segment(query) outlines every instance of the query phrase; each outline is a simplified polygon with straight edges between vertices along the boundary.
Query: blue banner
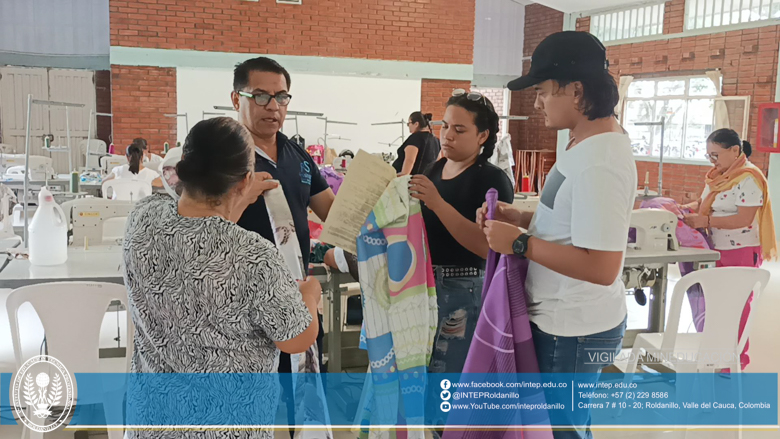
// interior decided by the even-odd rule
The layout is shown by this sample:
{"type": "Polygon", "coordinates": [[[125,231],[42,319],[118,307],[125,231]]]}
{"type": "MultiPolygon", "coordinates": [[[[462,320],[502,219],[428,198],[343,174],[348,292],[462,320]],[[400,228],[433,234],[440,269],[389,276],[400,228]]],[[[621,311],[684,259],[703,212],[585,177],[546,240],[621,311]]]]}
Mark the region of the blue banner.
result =
{"type": "MultiPolygon", "coordinates": [[[[342,428],[352,426],[467,426],[473,428],[579,425],[589,422],[594,426],[776,426],[778,422],[778,374],[639,374],[626,378],[619,374],[528,374],[518,375],[496,374],[377,374],[275,374],[76,374],[77,399],[70,426],[190,426],[194,427],[311,425],[321,423],[323,418],[311,417],[297,407],[325,404],[329,418],[324,423],[342,428]],[[295,389],[323,388],[322,393],[313,395],[295,391],[295,389]]],[[[0,374],[0,417],[2,424],[15,424],[9,395],[12,391],[11,374],[0,374]]]]}

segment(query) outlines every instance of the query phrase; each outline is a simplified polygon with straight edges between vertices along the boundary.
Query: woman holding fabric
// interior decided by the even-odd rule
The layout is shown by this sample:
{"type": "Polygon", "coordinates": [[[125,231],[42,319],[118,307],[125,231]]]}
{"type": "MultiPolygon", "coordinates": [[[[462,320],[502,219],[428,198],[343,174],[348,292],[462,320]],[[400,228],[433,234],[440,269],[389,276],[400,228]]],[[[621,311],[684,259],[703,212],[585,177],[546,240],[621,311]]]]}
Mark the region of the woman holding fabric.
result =
{"type": "MultiPolygon", "coordinates": [[[[130,313],[136,328],[131,371],[135,373],[192,373],[197,374],[276,373],[280,352],[302,353],[315,342],[318,330],[316,308],[322,291],[319,283],[311,277],[297,285],[276,246],[258,234],[239,227],[236,222],[247,207],[266,191],[277,186],[268,174],[254,172],[254,143],[247,129],[231,118],[212,118],[200,122],[193,127],[185,142],[182,159],[175,168],[183,191],[178,201],[165,194],[152,195],[139,202],[129,217],[123,249],[130,313]]],[[[138,419],[159,419],[172,407],[158,389],[143,387],[143,380],[128,399],[128,411],[138,419]],[[147,402],[145,395],[155,396],[147,402]]],[[[279,399],[278,388],[261,387],[265,394],[253,393],[255,387],[232,389],[253,412],[253,423],[269,414],[273,417],[279,399]]],[[[272,438],[271,430],[213,432],[213,438],[272,438]]],[[[220,407],[211,407],[207,412],[224,420],[243,407],[227,406],[229,395],[221,395],[220,407]]],[[[160,437],[160,432],[138,431],[127,432],[129,439],[160,437]]],[[[165,438],[191,437],[190,432],[167,432],[165,438]]],[[[182,395],[170,391],[171,400],[182,395]]]]}
{"type": "Polygon", "coordinates": [[[433,163],[439,158],[440,148],[440,142],[431,131],[431,127],[432,113],[424,114],[417,110],[410,115],[407,124],[411,134],[399,148],[397,152],[398,157],[393,164],[394,167],[399,176],[408,175],[415,175],[423,172],[433,163]]]}
{"type": "MultiPolygon", "coordinates": [[[[714,166],[706,175],[706,186],[699,200],[684,206],[698,213],[686,215],[684,221],[688,226],[698,229],[709,229],[715,250],[721,252],[721,259],[717,263],[717,267],[760,267],[765,259],[775,259],[777,251],[773,217],[766,178],[760,169],[748,161],[752,151],[751,145],[746,141],[741,141],[737,133],[730,129],[718,129],[707,138],[707,157],[714,166]]],[[[702,300],[699,307],[693,304],[694,321],[698,321],[696,330],[703,330],[704,305],[702,300]]],[[[752,297],[752,293],[743,310],[739,330],[741,336],[749,314],[752,297]]],[[[743,369],[749,364],[748,342],[740,358],[743,369]]]]}
{"type": "Polygon", "coordinates": [[[416,175],[411,179],[410,188],[413,197],[424,202],[422,210],[434,269],[439,310],[439,319],[429,371],[433,373],[460,373],[464,365],[480,312],[485,262],[489,248],[485,236],[475,221],[477,208],[483,204],[488,190],[494,188],[498,191],[500,200],[509,203],[513,201],[513,190],[510,180],[501,170],[487,161],[494,152],[499,128],[499,120],[491,102],[481,94],[458,89],[454,91],[447,104],[440,135],[443,158],[432,165],[425,175],[416,175]]]}

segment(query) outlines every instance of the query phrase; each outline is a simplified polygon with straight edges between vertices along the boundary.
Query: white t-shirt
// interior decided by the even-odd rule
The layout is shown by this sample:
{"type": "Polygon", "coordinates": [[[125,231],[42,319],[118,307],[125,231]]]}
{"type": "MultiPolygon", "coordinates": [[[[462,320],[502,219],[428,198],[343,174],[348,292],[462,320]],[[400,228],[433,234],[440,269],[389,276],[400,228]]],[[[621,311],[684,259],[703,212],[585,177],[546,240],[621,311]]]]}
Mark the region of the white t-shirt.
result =
{"type": "Polygon", "coordinates": [[[129,169],[129,165],[125,163],[125,165],[114,167],[111,172],[115,177],[117,179],[121,179],[125,178],[130,179],[149,182],[151,184],[155,179],[159,178],[159,174],[153,170],[145,167],[140,170],[138,174],[133,174],[129,169]]]}
{"type": "MultiPolygon", "coordinates": [[[[749,176],[735,186],[730,190],[718,194],[712,205],[712,217],[726,217],[738,214],[738,207],[752,207],[763,206],[764,200],[763,193],[755,177],[749,176]]],[[[718,250],[728,250],[760,246],[760,237],[758,221],[754,218],[752,225],[747,228],[733,229],[723,229],[711,228],[711,234],[714,246],[718,250]]],[[[712,190],[706,185],[702,195],[702,200],[706,198],[712,190]]]]}
{"type": "MultiPolygon", "coordinates": [[[[629,136],[617,133],[605,133],[588,138],[561,154],[547,177],[540,201],[529,228],[531,235],[550,242],[601,251],[626,252],[629,224],[637,187],[637,173],[629,136]]],[[[529,318],[543,331],[549,334],[568,337],[590,335],[606,331],[619,325],[626,316],[625,287],[619,275],[609,287],[573,279],[531,261],[525,288],[529,295],[529,318]]]]}
{"type": "Polygon", "coordinates": [[[144,166],[152,169],[153,170],[158,169],[163,160],[164,159],[160,156],[152,153],[150,159],[147,159],[144,155],[143,163],[144,161],[144,166]]]}

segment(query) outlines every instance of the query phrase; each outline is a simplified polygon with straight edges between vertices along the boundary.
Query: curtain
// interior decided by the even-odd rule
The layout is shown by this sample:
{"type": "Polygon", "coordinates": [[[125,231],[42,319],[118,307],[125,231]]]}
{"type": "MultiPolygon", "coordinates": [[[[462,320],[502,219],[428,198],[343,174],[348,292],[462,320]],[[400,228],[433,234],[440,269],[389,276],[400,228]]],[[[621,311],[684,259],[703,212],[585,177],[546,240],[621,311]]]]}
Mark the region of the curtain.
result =
{"type": "Polygon", "coordinates": [[[633,76],[626,75],[619,78],[618,88],[619,94],[619,100],[615,110],[617,116],[619,121],[621,118],[625,100],[630,85],[634,78],[633,76]]]}
{"type": "MultiPolygon", "coordinates": [[[[730,125],[728,112],[726,102],[721,100],[716,100],[714,104],[714,108],[715,124],[714,128],[715,130],[723,128],[731,128],[730,125]]],[[[706,76],[712,81],[716,89],[718,98],[722,96],[721,82],[722,74],[720,71],[715,70],[706,72],[706,76]]]]}

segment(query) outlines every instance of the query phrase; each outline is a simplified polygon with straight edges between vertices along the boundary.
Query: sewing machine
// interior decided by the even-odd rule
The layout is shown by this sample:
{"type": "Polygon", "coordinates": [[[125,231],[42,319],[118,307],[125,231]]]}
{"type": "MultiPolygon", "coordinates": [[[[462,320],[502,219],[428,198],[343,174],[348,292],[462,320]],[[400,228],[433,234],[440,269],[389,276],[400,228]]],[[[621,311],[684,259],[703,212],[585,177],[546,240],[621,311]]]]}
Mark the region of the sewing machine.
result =
{"type": "Polygon", "coordinates": [[[534,193],[518,193],[514,195],[513,206],[523,211],[535,212],[541,198],[534,193]]]}
{"type": "Polygon", "coordinates": [[[672,212],[660,209],[637,209],[632,212],[629,228],[635,229],[635,242],[629,244],[629,248],[633,248],[636,252],[651,252],[660,250],[677,251],[680,247],[676,235],[676,230],[678,219],[672,212]]]}
{"type": "Polygon", "coordinates": [[[124,155],[108,155],[100,158],[101,168],[105,174],[110,173],[115,167],[124,165],[129,163],[127,159],[124,155]]]}
{"type": "Polygon", "coordinates": [[[72,227],[72,242],[74,246],[80,246],[86,243],[97,245],[101,244],[104,240],[119,239],[124,235],[124,226],[127,217],[134,207],[134,203],[127,201],[122,201],[99,198],[84,198],[65,202],[61,206],[72,227]]]}
{"type": "Polygon", "coordinates": [[[649,305],[647,329],[631,329],[626,331],[623,342],[623,347],[631,347],[637,334],[647,332],[663,332],[665,325],[665,308],[669,265],[684,262],[693,263],[696,270],[713,266],[720,258],[720,253],[714,250],[680,247],[675,233],[679,219],[671,212],[658,209],[639,209],[632,212],[629,228],[635,231],[633,240],[627,239],[627,244],[622,279],[628,294],[632,294],[640,306],[649,305]],[[647,296],[643,288],[651,288],[651,293],[647,296]]]}
{"type": "MultiPolygon", "coordinates": [[[[25,159],[25,154],[7,154],[0,157],[0,169],[5,180],[20,181],[24,181],[25,159]]],[[[42,181],[48,179],[53,179],[55,175],[52,158],[48,157],[31,155],[29,158],[30,180],[42,181]]]]}

